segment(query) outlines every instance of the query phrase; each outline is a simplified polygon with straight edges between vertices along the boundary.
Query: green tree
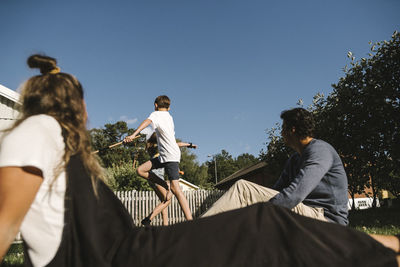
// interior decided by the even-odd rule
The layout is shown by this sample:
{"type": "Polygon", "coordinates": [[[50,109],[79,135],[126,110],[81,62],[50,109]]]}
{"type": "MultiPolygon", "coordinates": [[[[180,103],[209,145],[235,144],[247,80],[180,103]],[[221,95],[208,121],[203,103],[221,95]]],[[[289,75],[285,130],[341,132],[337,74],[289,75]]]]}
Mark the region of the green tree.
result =
{"type": "Polygon", "coordinates": [[[120,164],[111,166],[106,169],[107,175],[107,183],[113,191],[130,191],[132,190],[143,191],[154,190],[150,186],[147,180],[137,175],[136,170],[132,165],[134,163],[131,161],[127,162],[120,164]]]}
{"type": "Polygon", "coordinates": [[[184,172],[182,178],[202,188],[208,188],[211,186],[208,184],[207,177],[207,168],[205,165],[200,166],[198,162],[197,161],[197,156],[193,153],[192,153],[190,149],[182,146],[181,151],[181,160],[179,165],[181,170],[184,172]]]}
{"type": "Polygon", "coordinates": [[[198,169],[197,168],[196,176],[198,180],[198,184],[196,185],[200,185],[202,188],[207,189],[213,189],[214,187],[214,183],[210,182],[210,181],[208,178],[208,168],[207,163],[202,163],[204,164],[200,165],[198,169]]]}
{"type": "Polygon", "coordinates": [[[113,124],[105,124],[103,128],[95,128],[90,130],[92,145],[94,150],[100,150],[98,155],[103,166],[106,170],[108,174],[108,183],[113,190],[149,190],[148,182],[136,174],[136,167],[140,164],[150,159],[144,149],[144,138],[139,138],[135,141],[126,145],[122,145],[107,149],[102,150],[102,149],[119,142],[127,135],[133,133],[134,129],[128,128],[126,122],[122,121],[119,121],[113,124]]]}
{"type": "Polygon", "coordinates": [[[94,150],[99,150],[99,156],[105,168],[106,167],[110,167],[114,165],[116,166],[133,160],[134,156],[141,162],[143,162],[149,158],[146,158],[146,153],[144,153],[144,138],[137,138],[134,142],[124,145],[117,146],[110,149],[101,150],[102,149],[119,142],[126,136],[133,133],[134,129],[128,128],[126,122],[122,121],[119,121],[111,125],[110,123],[104,125],[104,128],[95,128],[90,131],[91,136],[92,140],[92,145],[94,150]]]}
{"type": "Polygon", "coordinates": [[[217,182],[222,180],[232,174],[236,171],[238,170],[233,158],[226,150],[222,150],[221,153],[219,153],[213,156],[212,160],[206,162],[208,169],[208,175],[209,179],[208,181],[214,185],[216,180],[218,181],[217,182]],[[216,173],[217,175],[217,179],[216,179],[215,174],[216,173]],[[215,171],[216,168],[216,172],[215,171]]]}
{"type": "MultiPolygon", "coordinates": [[[[342,127],[337,130],[342,131],[342,143],[341,148],[345,155],[350,155],[358,161],[359,168],[371,179],[368,185],[372,188],[374,200],[379,190],[391,184],[390,179],[397,176],[398,170],[396,164],[400,159],[399,149],[400,143],[399,133],[400,115],[400,33],[394,32],[391,40],[371,44],[371,52],[368,58],[362,58],[358,62],[350,51],[347,56],[351,59],[351,69],[345,68],[345,77],[341,78],[338,83],[333,85],[334,90],[327,102],[336,109],[330,115],[330,119],[334,119],[334,113],[339,114],[337,119],[342,127]]],[[[389,190],[396,191],[395,187],[389,190]]],[[[363,179],[357,179],[362,183],[363,179]]]]}
{"type": "Polygon", "coordinates": [[[260,160],[253,155],[248,153],[244,153],[236,157],[235,162],[236,165],[238,170],[251,166],[259,162],[259,161],[260,160]]]}
{"type": "Polygon", "coordinates": [[[395,196],[399,197],[400,195],[400,175],[398,171],[392,171],[389,175],[389,179],[387,179],[387,184],[385,185],[385,189],[386,189],[392,193],[395,196]]]}
{"type": "MultiPolygon", "coordinates": [[[[349,180],[349,191],[352,196],[363,191],[367,187],[372,187],[374,200],[380,189],[388,189],[394,196],[399,196],[400,158],[400,60],[400,33],[394,32],[391,40],[371,44],[371,52],[368,58],[362,58],[357,62],[352,52],[347,53],[350,60],[350,68],[344,67],[345,77],[340,78],[338,83],[332,85],[333,91],[328,97],[318,94],[314,97],[312,105],[308,108],[314,115],[316,122],[316,130],[315,137],[325,140],[334,146],[343,160],[349,180]]],[[[288,155],[288,151],[283,144],[282,139],[277,133],[279,127],[275,127],[268,131],[268,138],[267,149],[261,151],[260,158],[266,160],[273,171],[281,170],[288,155]]]]}
{"type": "Polygon", "coordinates": [[[256,157],[247,153],[241,154],[237,158],[233,158],[226,150],[222,150],[221,153],[217,154],[213,156],[212,160],[206,162],[208,169],[208,182],[215,185],[215,161],[216,159],[217,179],[218,182],[224,179],[239,170],[246,167],[253,165],[259,161],[256,157]]]}
{"type": "Polygon", "coordinates": [[[280,124],[276,124],[274,127],[267,131],[267,142],[264,144],[267,146],[266,149],[263,149],[260,151],[259,158],[267,162],[269,171],[273,176],[278,177],[282,171],[287,160],[293,152],[290,148],[286,146],[280,134],[281,129],[280,124]]]}

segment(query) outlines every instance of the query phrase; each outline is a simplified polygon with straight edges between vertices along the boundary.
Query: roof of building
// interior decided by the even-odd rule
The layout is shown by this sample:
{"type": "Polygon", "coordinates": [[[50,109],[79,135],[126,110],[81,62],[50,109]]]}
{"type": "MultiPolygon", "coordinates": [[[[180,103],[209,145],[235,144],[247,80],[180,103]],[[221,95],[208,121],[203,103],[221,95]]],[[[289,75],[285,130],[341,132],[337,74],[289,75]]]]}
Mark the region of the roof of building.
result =
{"type": "Polygon", "coordinates": [[[0,95],[18,104],[22,104],[21,103],[19,99],[20,99],[20,94],[0,84],[0,95]]]}
{"type": "Polygon", "coordinates": [[[181,178],[179,178],[179,182],[185,184],[187,186],[192,188],[196,190],[200,188],[199,187],[181,178]]]}
{"type": "Polygon", "coordinates": [[[242,169],[225,178],[217,183],[216,186],[223,184],[243,178],[245,175],[249,175],[256,171],[257,171],[267,166],[267,164],[264,160],[253,165],[242,169]]]}

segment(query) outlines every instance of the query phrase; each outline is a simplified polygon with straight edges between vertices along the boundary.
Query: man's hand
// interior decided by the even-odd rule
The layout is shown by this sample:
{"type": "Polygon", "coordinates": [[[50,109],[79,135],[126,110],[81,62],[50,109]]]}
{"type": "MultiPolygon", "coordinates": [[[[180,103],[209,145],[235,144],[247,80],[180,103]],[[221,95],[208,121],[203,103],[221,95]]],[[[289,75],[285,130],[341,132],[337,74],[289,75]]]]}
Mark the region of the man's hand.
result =
{"type": "Polygon", "coordinates": [[[198,146],[194,144],[190,143],[189,144],[188,148],[198,149],[197,148],[198,146]]]}
{"type": "Polygon", "coordinates": [[[132,142],[135,138],[135,135],[130,135],[132,136],[128,136],[124,138],[123,142],[126,143],[132,142]]]}

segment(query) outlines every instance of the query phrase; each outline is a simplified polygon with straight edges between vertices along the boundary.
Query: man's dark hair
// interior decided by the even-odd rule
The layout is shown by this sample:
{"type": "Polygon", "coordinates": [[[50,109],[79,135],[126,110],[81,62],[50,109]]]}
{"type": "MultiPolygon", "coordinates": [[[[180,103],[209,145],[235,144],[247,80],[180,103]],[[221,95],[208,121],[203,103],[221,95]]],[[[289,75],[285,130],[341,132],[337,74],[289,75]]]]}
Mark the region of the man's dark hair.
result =
{"type": "Polygon", "coordinates": [[[165,95],[160,95],[162,96],[158,96],[155,100],[154,103],[156,103],[159,108],[169,108],[170,106],[170,99],[165,95]]]}
{"type": "Polygon", "coordinates": [[[308,137],[313,137],[313,135],[315,124],[312,113],[302,108],[295,108],[283,111],[280,116],[284,123],[284,127],[288,130],[295,128],[295,133],[298,137],[302,139],[308,137]]]}

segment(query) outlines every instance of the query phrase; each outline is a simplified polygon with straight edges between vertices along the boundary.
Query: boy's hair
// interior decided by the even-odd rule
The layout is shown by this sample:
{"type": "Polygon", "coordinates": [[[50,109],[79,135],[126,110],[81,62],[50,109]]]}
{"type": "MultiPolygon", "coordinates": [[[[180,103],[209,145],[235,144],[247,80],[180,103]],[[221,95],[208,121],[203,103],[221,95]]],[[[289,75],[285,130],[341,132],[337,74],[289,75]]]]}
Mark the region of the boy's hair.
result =
{"type": "Polygon", "coordinates": [[[312,113],[302,108],[294,108],[292,109],[283,111],[280,116],[284,123],[286,128],[288,129],[295,128],[295,134],[300,138],[312,137],[313,135],[315,124],[312,114],[312,113]]]}
{"type": "Polygon", "coordinates": [[[157,104],[158,108],[169,108],[170,106],[170,99],[165,95],[160,95],[162,96],[159,96],[155,99],[154,103],[157,104]]]}

